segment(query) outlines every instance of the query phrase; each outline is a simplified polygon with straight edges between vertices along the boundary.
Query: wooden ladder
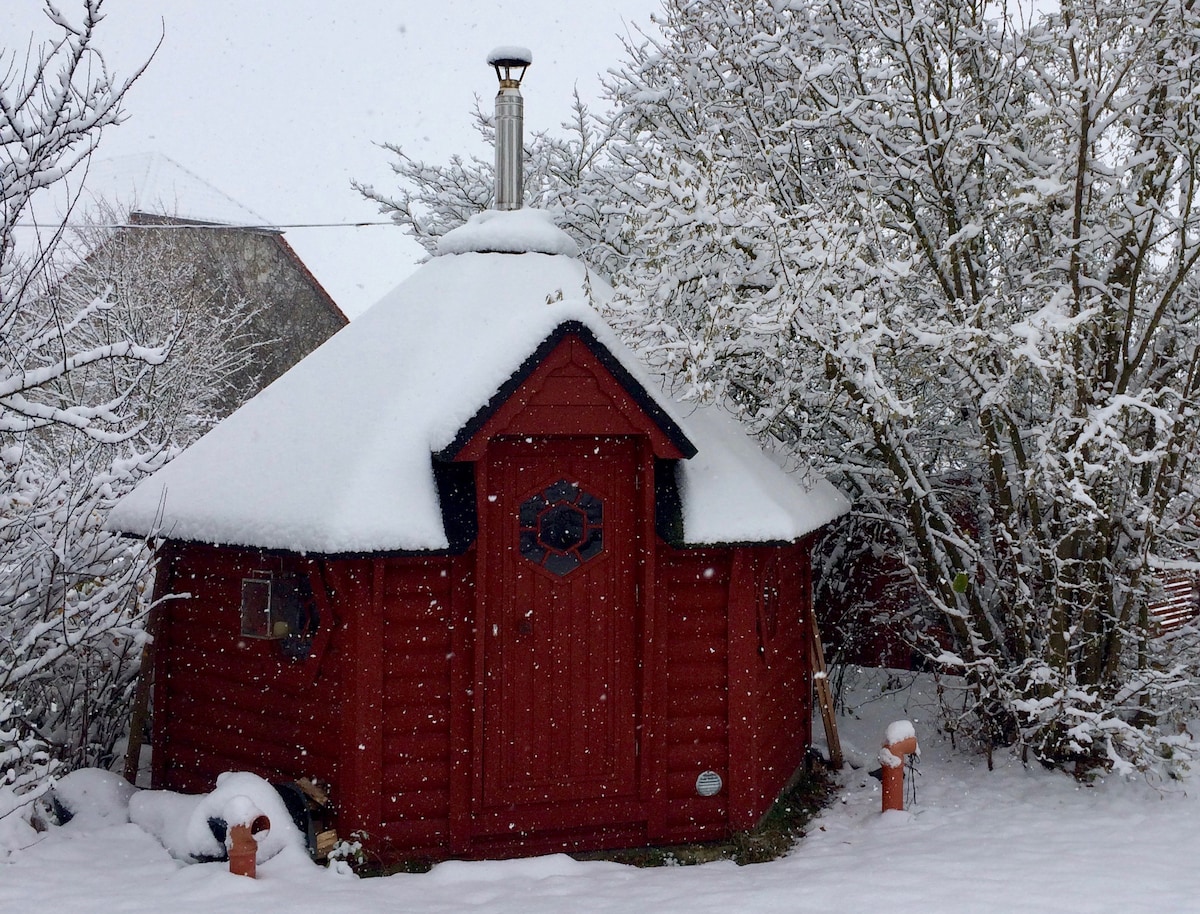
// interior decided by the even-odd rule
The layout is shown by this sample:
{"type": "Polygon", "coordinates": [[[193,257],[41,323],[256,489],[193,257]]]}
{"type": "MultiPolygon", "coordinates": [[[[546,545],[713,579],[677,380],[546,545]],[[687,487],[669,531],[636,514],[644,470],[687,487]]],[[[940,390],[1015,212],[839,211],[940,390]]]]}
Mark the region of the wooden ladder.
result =
{"type": "Polygon", "coordinates": [[[840,771],[845,763],[837,727],[832,694],[828,678],[823,646],[814,611],[810,614],[810,654],[812,663],[816,693],[828,745],[831,766],[834,771],[840,771]]]}

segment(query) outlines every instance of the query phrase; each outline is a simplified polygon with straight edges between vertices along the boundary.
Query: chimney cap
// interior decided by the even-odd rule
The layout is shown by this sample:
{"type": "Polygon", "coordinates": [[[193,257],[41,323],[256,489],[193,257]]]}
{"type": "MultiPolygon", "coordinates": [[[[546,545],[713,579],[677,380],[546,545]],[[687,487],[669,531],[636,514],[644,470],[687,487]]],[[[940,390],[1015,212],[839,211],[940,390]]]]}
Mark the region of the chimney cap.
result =
{"type": "Polygon", "coordinates": [[[528,67],[532,62],[532,53],[528,48],[517,46],[500,46],[491,51],[487,58],[487,62],[490,66],[511,68],[516,67],[528,67]]]}

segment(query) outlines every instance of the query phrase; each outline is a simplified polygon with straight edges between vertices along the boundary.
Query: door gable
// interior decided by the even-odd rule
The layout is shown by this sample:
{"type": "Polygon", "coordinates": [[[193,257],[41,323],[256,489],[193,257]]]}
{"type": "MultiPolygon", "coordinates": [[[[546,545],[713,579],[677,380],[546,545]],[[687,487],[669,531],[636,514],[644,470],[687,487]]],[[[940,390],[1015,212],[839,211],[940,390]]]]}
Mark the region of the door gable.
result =
{"type": "Polygon", "coordinates": [[[656,457],[671,459],[691,457],[696,451],[679,426],[661,409],[645,389],[583,325],[572,322],[559,327],[485,407],[460,432],[455,441],[438,456],[458,461],[481,459],[490,439],[499,436],[646,436],[656,457]]]}

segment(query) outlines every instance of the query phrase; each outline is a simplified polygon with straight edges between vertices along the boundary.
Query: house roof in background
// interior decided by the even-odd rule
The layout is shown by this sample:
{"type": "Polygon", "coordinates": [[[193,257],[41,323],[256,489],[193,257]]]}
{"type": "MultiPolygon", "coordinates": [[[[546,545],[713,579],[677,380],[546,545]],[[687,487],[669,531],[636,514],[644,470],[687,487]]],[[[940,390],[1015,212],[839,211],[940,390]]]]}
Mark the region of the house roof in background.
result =
{"type": "Polygon", "coordinates": [[[84,205],[89,209],[102,205],[110,207],[123,219],[137,213],[185,221],[238,226],[271,227],[270,220],[244,206],[177,162],[162,154],[150,152],[92,161],[89,165],[84,183],[84,205]]]}

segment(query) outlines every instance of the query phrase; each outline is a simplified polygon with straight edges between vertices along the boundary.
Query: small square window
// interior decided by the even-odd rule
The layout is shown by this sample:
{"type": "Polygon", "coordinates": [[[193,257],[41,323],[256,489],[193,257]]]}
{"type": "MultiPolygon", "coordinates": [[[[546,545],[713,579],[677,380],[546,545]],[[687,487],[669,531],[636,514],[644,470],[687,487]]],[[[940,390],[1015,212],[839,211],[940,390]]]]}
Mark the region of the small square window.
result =
{"type": "Polygon", "coordinates": [[[272,579],[269,572],[255,572],[256,577],[244,578],[242,582],[241,601],[241,634],[246,637],[266,639],[274,637],[274,621],[272,611],[272,579]]]}
{"type": "Polygon", "coordinates": [[[285,570],[281,573],[264,570],[256,570],[242,580],[241,601],[241,632],[243,637],[276,641],[283,656],[300,661],[309,655],[319,623],[319,617],[310,582],[306,574],[285,570]]]}

